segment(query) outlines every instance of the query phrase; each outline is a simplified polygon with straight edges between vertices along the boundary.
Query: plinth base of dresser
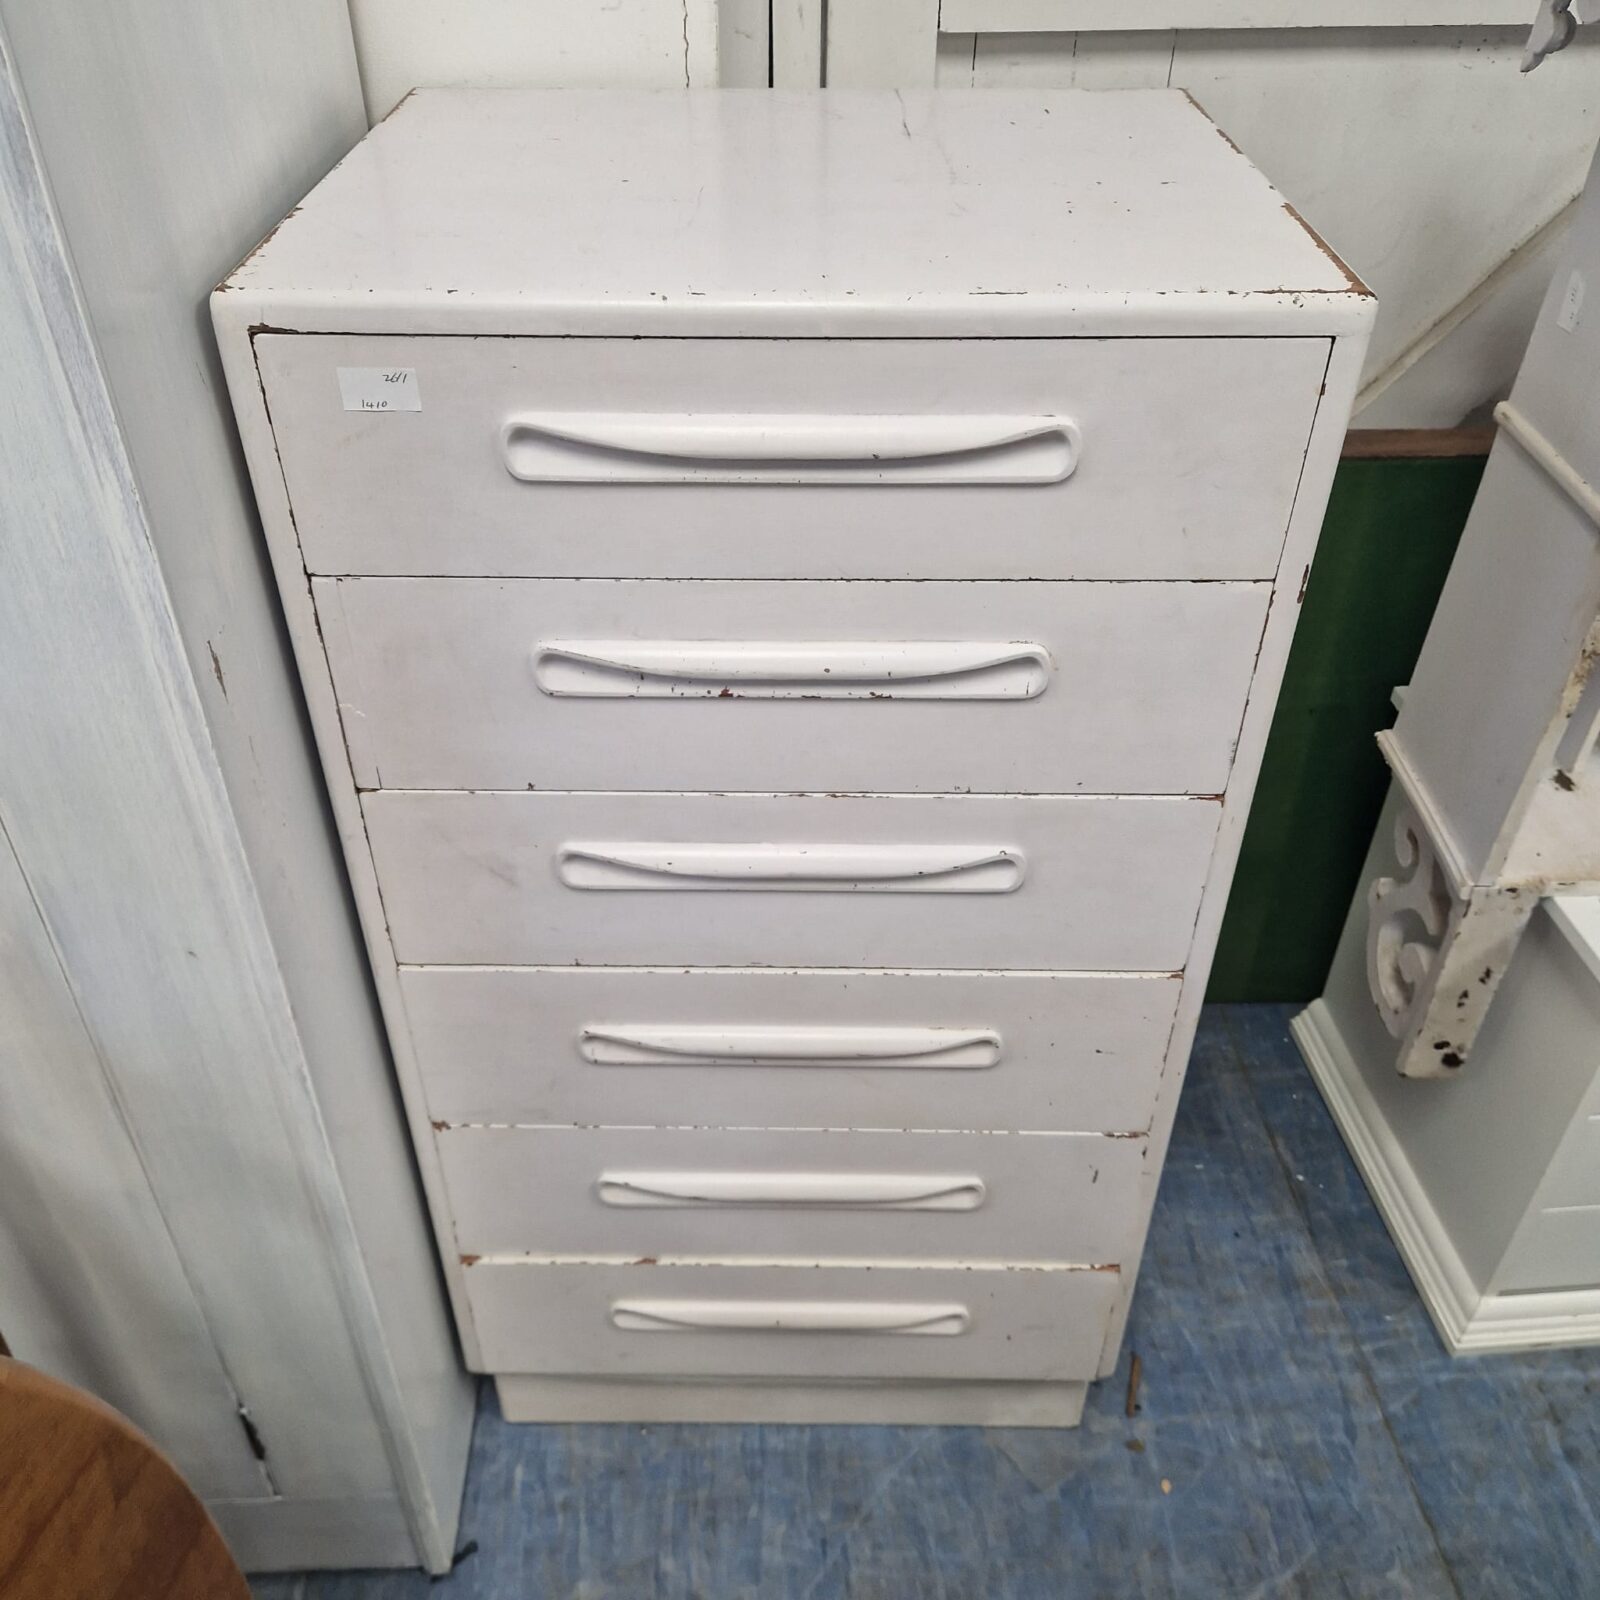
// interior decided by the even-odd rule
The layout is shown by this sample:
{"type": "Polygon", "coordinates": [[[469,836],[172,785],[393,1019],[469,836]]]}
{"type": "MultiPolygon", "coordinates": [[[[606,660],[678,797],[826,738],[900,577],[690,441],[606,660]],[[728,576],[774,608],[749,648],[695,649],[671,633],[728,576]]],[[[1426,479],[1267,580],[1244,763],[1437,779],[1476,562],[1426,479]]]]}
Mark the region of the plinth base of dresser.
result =
{"type": "Polygon", "coordinates": [[[845,1424],[1065,1428],[1079,1425],[1087,1392],[1086,1382],[970,1381],[893,1381],[871,1380],[824,1382],[499,1375],[495,1378],[502,1415],[510,1422],[845,1424]]]}

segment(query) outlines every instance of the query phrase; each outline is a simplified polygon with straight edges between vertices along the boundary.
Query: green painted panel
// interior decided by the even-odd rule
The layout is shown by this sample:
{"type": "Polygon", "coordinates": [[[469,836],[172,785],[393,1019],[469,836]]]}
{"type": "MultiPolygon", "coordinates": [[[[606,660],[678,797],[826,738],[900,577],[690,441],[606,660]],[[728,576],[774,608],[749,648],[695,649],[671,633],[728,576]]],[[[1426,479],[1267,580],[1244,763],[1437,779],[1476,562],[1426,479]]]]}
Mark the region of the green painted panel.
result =
{"type": "Polygon", "coordinates": [[[1345,459],[1338,470],[1227,908],[1207,998],[1222,1001],[1306,1001],[1320,994],[1386,789],[1387,771],[1374,743],[1374,732],[1393,723],[1391,691],[1410,677],[1481,476],[1484,456],[1439,459],[1345,459]]]}

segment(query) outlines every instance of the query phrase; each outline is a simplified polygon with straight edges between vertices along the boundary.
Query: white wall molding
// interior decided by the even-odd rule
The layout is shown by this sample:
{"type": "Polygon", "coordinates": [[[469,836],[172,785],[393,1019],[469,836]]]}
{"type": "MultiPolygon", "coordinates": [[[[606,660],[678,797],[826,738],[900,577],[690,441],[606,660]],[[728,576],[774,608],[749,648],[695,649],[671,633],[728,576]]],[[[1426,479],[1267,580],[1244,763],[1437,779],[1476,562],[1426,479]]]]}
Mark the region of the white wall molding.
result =
{"type": "Polygon", "coordinates": [[[1133,7],[1120,0],[941,0],[939,25],[942,32],[1024,33],[1039,32],[1284,29],[1526,26],[1532,21],[1533,7],[1518,0],[1324,0],[1309,6],[1302,0],[1150,0],[1133,7]]]}
{"type": "Polygon", "coordinates": [[[1457,1353],[1482,1297],[1384,1119],[1362,1086],[1359,1072],[1323,1000],[1317,1000],[1291,1021],[1291,1030],[1378,1209],[1390,1231],[1444,1344],[1457,1353]]]}
{"type": "Polygon", "coordinates": [[[1509,393],[1546,289],[1557,252],[1576,211],[1576,194],[1517,246],[1474,287],[1365,384],[1357,398],[1353,422],[1360,427],[1446,427],[1458,425],[1469,412],[1509,393]]]}
{"type": "Polygon", "coordinates": [[[1371,1097],[1325,1000],[1319,998],[1291,1021],[1291,1031],[1414,1282],[1442,1342],[1452,1355],[1600,1344],[1600,1289],[1486,1295],[1479,1290],[1383,1111],[1371,1097]]]}

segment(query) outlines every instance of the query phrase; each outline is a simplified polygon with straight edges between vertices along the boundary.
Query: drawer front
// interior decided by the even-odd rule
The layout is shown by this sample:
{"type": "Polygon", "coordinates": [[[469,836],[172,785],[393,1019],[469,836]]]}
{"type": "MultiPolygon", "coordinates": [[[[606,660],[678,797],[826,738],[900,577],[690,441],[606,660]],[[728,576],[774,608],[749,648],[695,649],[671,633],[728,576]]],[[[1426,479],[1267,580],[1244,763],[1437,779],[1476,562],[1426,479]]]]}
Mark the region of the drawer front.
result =
{"type": "Polygon", "coordinates": [[[486,1372],[655,1376],[1086,1380],[1094,1377],[1119,1284],[1118,1271],[1080,1269],[968,1269],[616,1264],[480,1261],[463,1276],[486,1372]]]}
{"type": "Polygon", "coordinates": [[[439,1121],[598,1125],[1129,1131],[1148,1128],[1180,988],[1176,977],[1026,973],[977,974],[865,972],[661,971],[607,968],[501,969],[404,967],[399,978],[430,1115],[439,1121]]]}
{"type": "Polygon", "coordinates": [[[1329,353],[1326,339],[970,340],[611,340],[258,334],[254,346],[305,559],[311,573],[657,577],[1266,578],[1274,573],[1329,353]],[[344,410],[339,370],[412,368],[418,411],[344,410]]]}
{"type": "Polygon", "coordinates": [[[316,597],[358,783],[364,787],[592,790],[809,790],[1146,793],[1216,793],[1224,789],[1271,589],[1265,584],[1063,583],[770,583],[381,579],[318,580],[316,597]]]}
{"type": "Polygon", "coordinates": [[[919,1260],[1091,1265],[1122,1260],[1135,1243],[1144,1140],[1093,1134],[936,1134],[817,1131],[457,1127],[439,1132],[437,1141],[459,1248],[469,1256],[514,1253],[562,1256],[919,1260]]]}
{"type": "Polygon", "coordinates": [[[395,957],[412,964],[902,967],[1175,971],[1185,964],[1220,810],[1217,800],[1197,798],[777,796],[482,793],[380,791],[362,799],[395,957]]]}

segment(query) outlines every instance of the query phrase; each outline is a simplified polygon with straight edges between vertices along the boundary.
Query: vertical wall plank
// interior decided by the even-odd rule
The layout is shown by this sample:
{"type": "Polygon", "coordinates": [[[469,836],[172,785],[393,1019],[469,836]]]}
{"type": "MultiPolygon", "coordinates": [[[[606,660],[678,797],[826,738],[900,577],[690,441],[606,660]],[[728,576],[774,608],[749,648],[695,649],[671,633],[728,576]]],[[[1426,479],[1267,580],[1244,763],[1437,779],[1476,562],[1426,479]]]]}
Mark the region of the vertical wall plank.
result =
{"type": "Polygon", "coordinates": [[[939,0],[827,0],[825,81],[829,87],[931,88],[935,82],[939,0]]]}
{"type": "Polygon", "coordinates": [[[823,82],[824,15],[826,0],[771,0],[772,56],[772,87],[782,89],[815,89],[823,82]]]}
{"type": "Polygon", "coordinates": [[[973,58],[974,87],[1067,87],[1090,89],[1159,88],[1168,86],[1176,36],[1172,31],[1150,30],[1141,32],[1106,32],[1063,34],[977,35],[973,58]]]}
{"type": "Polygon", "coordinates": [[[766,87],[769,82],[770,17],[768,0],[716,0],[717,37],[717,83],[722,87],[747,88],[766,87]]]}
{"type": "Polygon", "coordinates": [[[369,117],[376,123],[414,87],[448,85],[551,87],[711,88],[718,84],[719,0],[417,0],[351,0],[350,9],[369,117]]]}

